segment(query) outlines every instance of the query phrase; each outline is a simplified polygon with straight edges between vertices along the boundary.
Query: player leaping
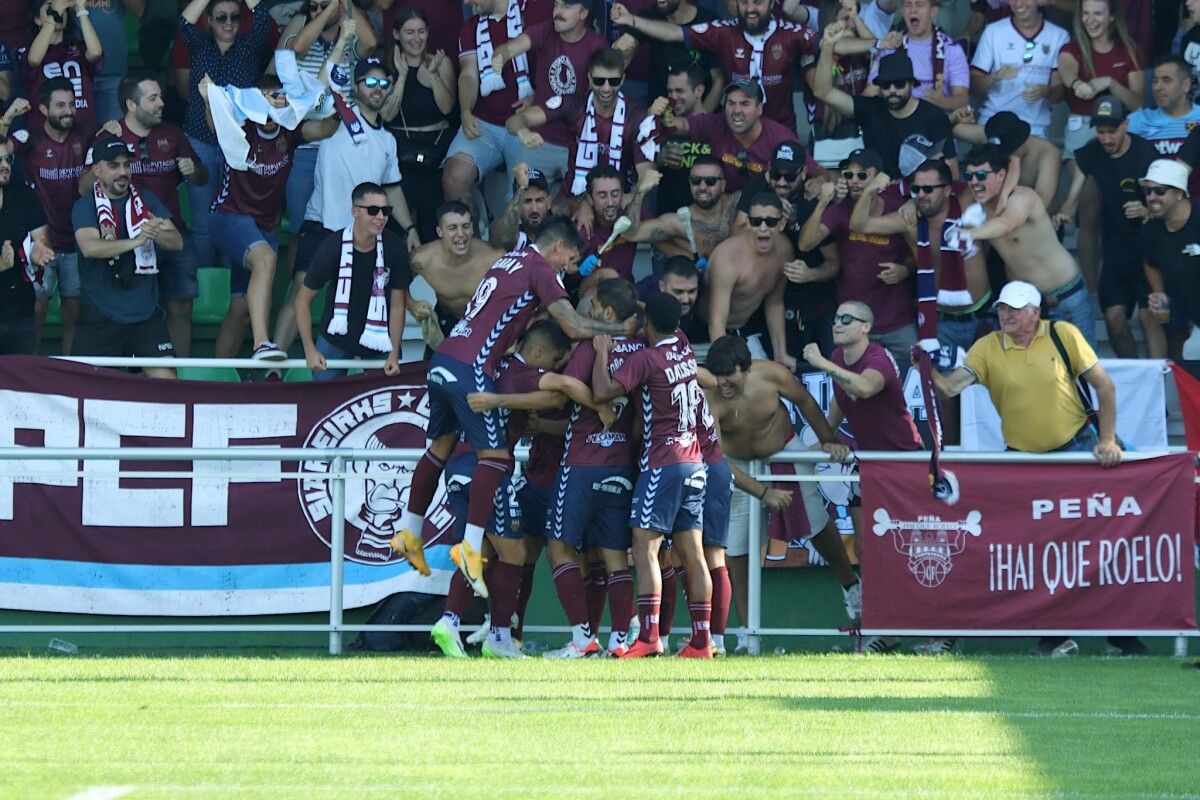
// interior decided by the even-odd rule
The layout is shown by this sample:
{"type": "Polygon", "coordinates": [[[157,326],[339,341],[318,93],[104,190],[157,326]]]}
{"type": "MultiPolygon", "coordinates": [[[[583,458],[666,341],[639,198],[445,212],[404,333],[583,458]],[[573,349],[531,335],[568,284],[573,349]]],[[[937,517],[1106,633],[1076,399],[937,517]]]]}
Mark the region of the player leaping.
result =
{"type": "Polygon", "coordinates": [[[572,339],[584,339],[601,334],[621,334],[635,330],[636,318],[615,324],[582,317],[570,304],[560,274],[576,270],[581,243],[576,227],[566,219],[551,218],[541,228],[533,246],[506,254],[486,273],[460,321],[433,354],[428,375],[429,420],[427,430],[430,443],[414,472],[402,530],[392,539],[392,548],[400,553],[423,575],[430,574],[419,536],[424,517],[436,489],[439,478],[460,434],[477,452],[478,464],[470,487],[467,524],[463,542],[451,547],[451,558],[477,593],[487,598],[481,553],[485,527],[492,513],[496,489],[513,468],[513,459],[506,443],[503,411],[472,412],[466,396],[473,392],[496,392],[495,378],[501,358],[518,339],[542,306],[572,339]]]}

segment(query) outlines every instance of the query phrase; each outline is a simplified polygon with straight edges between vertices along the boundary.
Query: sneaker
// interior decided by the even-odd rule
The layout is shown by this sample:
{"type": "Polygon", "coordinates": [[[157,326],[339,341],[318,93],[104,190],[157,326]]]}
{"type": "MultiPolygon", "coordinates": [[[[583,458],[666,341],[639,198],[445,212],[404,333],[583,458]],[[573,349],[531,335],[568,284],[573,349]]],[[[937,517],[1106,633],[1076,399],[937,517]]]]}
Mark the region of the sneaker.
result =
{"type": "Polygon", "coordinates": [[[1080,649],[1074,640],[1064,637],[1042,637],[1031,651],[1029,655],[1054,658],[1063,658],[1077,655],[1080,649]]]}
{"type": "Polygon", "coordinates": [[[253,360],[276,361],[280,361],[287,360],[287,353],[280,348],[274,343],[270,341],[265,341],[257,347],[256,347],[251,357],[253,360]]]}
{"type": "Polygon", "coordinates": [[[844,601],[847,617],[852,621],[856,621],[861,618],[862,610],[862,585],[860,580],[847,589],[843,589],[844,601]]]}
{"type": "Polygon", "coordinates": [[[916,654],[933,655],[947,654],[953,652],[957,642],[957,638],[953,637],[947,638],[935,638],[929,639],[914,647],[912,652],[916,654]]]}
{"type": "Polygon", "coordinates": [[[648,643],[639,639],[633,642],[621,657],[626,659],[652,657],[662,655],[664,651],[661,640],[657,640],[652,643],[648,643]]]}
{"type": "Polygon", "coordinates": [[[1149,654],[1148,648],[1138,637],[1128,636],[1120,636],[1118,637],[1109,637],[1107,642],[1111,645],[1113,654],[1123,656],[1144,656],[1149,654]]]}
{"type": "Polygon", "coordinates": [[[484,598],[488,598],[488,590],[483,578],[484,560],[480,553],[476,552],[468,542],[464,541],[452,546],[450,552],[451,559],[461,572],[477,595],[484,598]]]}
{"type": "Polygon", "coordinates": [[[485,658],[508,659],[519,659],[526,658],[524,654],[511,639],[504,642],[496,641],[493,637],[489,636],[482,645],[482,656],[485,658]]]}
{"type": "Polygon", "coordinates": [[[699,647],[693,646],[690,642],[675,654],[675,657],[680,658],[712,659],[713,657],[711,646],[699,647]]]}
{"type": "Polygon", "coordinates": [[[392,537],[390,544],[392,550],[402,555],[417,572],[424,576],[429,576],[431,572],[424,555],[423,546],[420,539],[407,529],[403,529],[392,537]]]}
{"type": "Polygon", "coordinates": [[[892,652],[896,650],[900,642],[899,637],[868,636],[861,639],[859,645],[859,652],[879,654],[892,652]]]}
{"type": "Polygon", "coordinates": [[[594,636],[583,649],[573,641],[569,642],[565,647],[543,653],[543,658],[554,660],[570,660],[588,658],[598,656],[601,651],[597,640],[594,636]]]}
{"type": "Polygon", "coordinates": [[[463,659],[468,658],[461,641],[459,631],[447,623],[443,617],[431,628],[431,638],[446,657],[463,659]]]}
{"type": "Polygon", "coordinates": [[[467,637],[466,643],[473,646],[482,645],[486,639],[490,630],[490,613],[485,613],[481,626],[474,632],[467,637]]]}

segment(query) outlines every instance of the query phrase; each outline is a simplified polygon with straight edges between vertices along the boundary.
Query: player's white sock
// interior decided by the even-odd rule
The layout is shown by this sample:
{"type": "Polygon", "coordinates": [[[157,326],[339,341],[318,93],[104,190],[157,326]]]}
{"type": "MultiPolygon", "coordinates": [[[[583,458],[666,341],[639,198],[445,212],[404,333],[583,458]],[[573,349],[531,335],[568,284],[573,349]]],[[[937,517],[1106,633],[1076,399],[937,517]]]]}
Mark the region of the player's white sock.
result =
{"type": "Polygon", "coordinates": [[[447,611],[443,614],[442,619],[455,631],[459,630],[460,624],[460,616],[453,612],[447,611]]]}
{"type": "Polygon", "coordinates": [[[494,625],[491,629],[491,633],[492,641],[501,644],[507,644],[511,642],[511,629],[507,627],[495,627],[494,625]]]}
{"type": "Polygon", "coordinates": [[[403,517],[403,523],[402,527],[414,534],[419,538],[423,527],[423,516],[415,513],[406,511],[403,517]]]}
{"type": "Polygon", "coordinates": [[[585,622],[581,624],[572,626],[572,638],[574,643],[581,649],[587,646],[592,638],[590,624],[585,622]]]}
{"type": "Polygon", "coordinates": [[[481,526],[468,524],[465,529],[464,539],[477,553],[482,551],[484,536],[484,528],[481,526]]]}

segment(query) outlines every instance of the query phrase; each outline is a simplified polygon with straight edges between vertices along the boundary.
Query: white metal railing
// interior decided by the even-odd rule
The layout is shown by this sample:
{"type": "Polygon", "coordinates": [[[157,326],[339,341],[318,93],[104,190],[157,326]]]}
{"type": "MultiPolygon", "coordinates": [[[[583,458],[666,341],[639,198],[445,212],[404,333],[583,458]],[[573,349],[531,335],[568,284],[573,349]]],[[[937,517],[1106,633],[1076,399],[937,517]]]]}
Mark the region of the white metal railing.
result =
{"type": "MultiPolygon", "coordinates": [[[[349,462],[389,460],[416,463],[424,452],[414,448],[372,450],[362,449],[268,448],[56,448],[0,447],[0,478],[16,474],[3,469],[8,461],[121,460],[148,462],[213,461],[332,461],[326,477],[331,480],[330,607],[328,624],[168,624],[98,625],[0,625],[0,633],[326,632],[329,636],[329,653],[336,656],[343,651],[342,633],[359,631],[392,631],[421,632],[428,629],[423,625],[345,625],[344,620],[345,480],[365,480],[373,474],[347,471],[349,462]]],[[[762,564],[759,558],[749,558],[748,615],[745,626],[752,655],[761,651],[761,636],[838,636],[847,633],[839,628],[769,628],[762,625],[762,564]]],[[[858,475],[773,475],[766,470],[767,463],[829,463],[828,454],[814,451],[785,451],[771,458],[750,462],[751,476],[774,482],[828,481],[858,482],[858,475]]],[[[952,463],[1093,463],[1089,453],[1036,454],[947,451],[942,460],[952,463]]],[[[1035,631],[985,631],[988,636],[1023,635],[1115,635],[1134,634],[1175,637],[1176,655],[1187,655],[1187,637],[1200,636],[1196,631],[1161,632],[1072,630],[1035,631]]],[[[752,501],[749,516],[749,554],[762,550],[762,506],[752,501]]],[[[855,455],[859,461],[882,460],[925,462],[929,453],[860,452],[855,455]]],[[[900,634],[918,636],[981,635],[976,631],[912,630],[900,634]]],[[[195,477],[195,471],[148,472],[138,470],[126,474],[141,477],[195,477]]],[[[565,626],[525,626],[530,632],[568,632],[565,626]]],[[[1164,453],[1128,453],[1128,460],[1144,460],[1164,453]]],[[[299,472],[287,472],[279,477],[302,478],[299,472]]],[[[517,458],[523,460],[527,453],[518,450],[517,458]]]]}

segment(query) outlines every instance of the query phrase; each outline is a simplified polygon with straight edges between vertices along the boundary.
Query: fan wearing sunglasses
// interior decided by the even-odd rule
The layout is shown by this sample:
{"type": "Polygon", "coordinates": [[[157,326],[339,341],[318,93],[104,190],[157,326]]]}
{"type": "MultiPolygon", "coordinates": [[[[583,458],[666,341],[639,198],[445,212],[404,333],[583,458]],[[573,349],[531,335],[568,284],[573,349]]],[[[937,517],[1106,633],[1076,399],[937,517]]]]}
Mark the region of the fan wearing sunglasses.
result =
{"type": "Polygon", "coordinates": [[[692,201],[689,205],[649,220],[635,221],[635,227],[626,232],[625,238],[633,242],[650,242],[665,256],[685,256],[693,260],[708,259],[717,245],[726,239],[733,228],[739,193],[724,194],[725,180],[721,163],[712,155],[699,155],[693,160],[688,178],[692,201]]]}
{"type": "Polygon", "coordinates": [[[991,23],[983,31],[971,62],[971,92],[984,97],[979,116],[984,123],[995,113],[1005,110],[1011,111],[1030,123],[1034,135],[1044,137],[1051,120],[1051,106],[1064,98],[1065,92],[1058,69],[1058,54],[1071,38],[1066,30],[1045,19],[1039,0],[1009,0],[1012,17],[991,23]]]}
{"type": "Polygon", "coordinates": [[[996,143],[1006,152],[1018,158],[1021,165],[1019,179],[1021,185],[1034,189],[1048,208],[1052,206],[1059,188],[1063,157],[1062,151],[1044,137],[1032,135],[1030,124],[1010,111],[1000,111],[993,115],[985,125],[976,124],[972,109],[968,106],[955,112],[950,118],[955,122],[954,135],[959,140],[977,145],[996,143]]]}

